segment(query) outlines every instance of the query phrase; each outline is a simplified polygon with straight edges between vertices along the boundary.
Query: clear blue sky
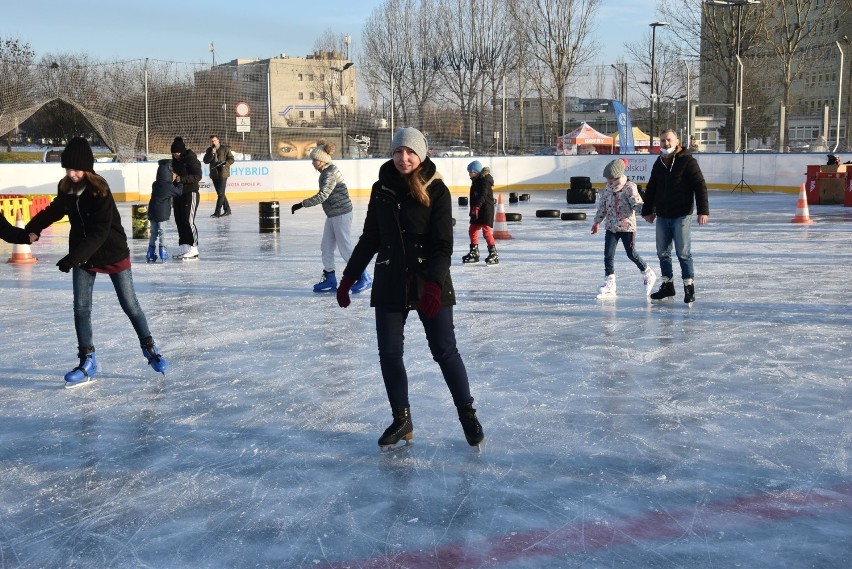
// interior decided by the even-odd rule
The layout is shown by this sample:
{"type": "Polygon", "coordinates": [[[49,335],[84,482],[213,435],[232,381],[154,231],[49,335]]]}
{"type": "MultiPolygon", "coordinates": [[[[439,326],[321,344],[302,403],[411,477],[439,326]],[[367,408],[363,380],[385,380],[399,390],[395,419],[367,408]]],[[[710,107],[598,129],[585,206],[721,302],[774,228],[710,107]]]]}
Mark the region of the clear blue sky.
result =
{"type": "MultiPolygon", "coordinates": [[[[294,56],[304,56],[310,52],[316,39],[326,30],[353,36],[353,52],[359,48],[361,30],[366,19],[380,1],[368,0],[278,1],[241,0],[220,2],[183,2],[148,0],[142,2],[78,0],[72,4],[57,0],[42,0],[34,4],[18,1],[4,3],[0,25],[0,37],[17,37],[29,43],[38,57],[49,53],[86,52],[99,61],[139,59],[146,58],[187,62],[210,61],[209,43],[214,43],[217,62],[241,58],[268,57],[282,53],[294,56]]],[[[613,63],[623,52],[623,43],[640,39],[648,29],[646,24],[655,20],[656,0],[603,0],[595,25],[597,38],[610,44],[594,58],[599,63],[613,63]]]]}

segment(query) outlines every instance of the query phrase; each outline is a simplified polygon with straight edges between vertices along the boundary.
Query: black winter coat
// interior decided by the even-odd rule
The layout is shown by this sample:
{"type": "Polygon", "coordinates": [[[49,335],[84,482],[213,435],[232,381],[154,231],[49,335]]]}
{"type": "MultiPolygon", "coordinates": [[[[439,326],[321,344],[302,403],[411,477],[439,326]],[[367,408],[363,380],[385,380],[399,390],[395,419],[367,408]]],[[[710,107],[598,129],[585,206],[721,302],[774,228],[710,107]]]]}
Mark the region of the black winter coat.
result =
{"type": "Polygon", "coordinates": [[[117,263],[127,258],[130,254],[120,215],[110,190],[102,197],[95,195],[90,188],[85,188],[79,195],[75,192],[62,190],[64,182],[60,181],[60,188],[55,199],[26,225],[25,232],[40,235],[44,229],[67,215],[70,223],[69,244],[69,257],[74,264],[84,268],[99,267],[117,263]]]}
{"type": "Polygon", "coordinates": [[[172,159],[172,170],[180,177],[180,181],[183,185],[183,195],[192,192],[199,192],[199,183],[202,177],[202,173],[201,164],[193,150],[188,149],[177,159],[172,159]]]}
{"type": "Polygon", "coordinates": [[[472,179],[469,199],[470,209],[479,208],[478,217],[470,222],[493,227],[495,212],[495,202],[493,192],[494,180],[485,168],[477,178],[472,179]]]}
{"type": "Polygon", "coordinates": [[[159,222],[164,222],[169,220],[171,215],[172,203],[173,198],[180,197],[183,191],[183,184],[179,183],[175,184],[172,180],[172,173],[169,159],[163,159],[158,161],[158,167],[156,177],[156,181],[152,183],[152,192],[148,208],[148,219],[159,222]]]}
{"type": "Polygon", "coordinates": [[[645,190],[644,203],[641,214],[643,216],[654,214],[660,217],[675,218],[693,214],[693,203],[697,208],[699,215],[709,215],[709,207],[707,190],[704,178],[697,161],[687,149],[681,149],[672,159],[671,165],[667,166],[661,156],[655,161],[645,190]]]}
{"type": "Polygon", "coordinates": [[[29,244],[28,232],[11,224],[4,215],[0,214],[0,239],[15,244],[29,244]]]}
{"type": "Polygon", "coordinates": [[[450,306],[456,303],[450,272],[453,243],[452,210],[451,195],[436,169],[435,164],[427,157],[421,165],[421,176],[426,183],[431,205],[423,206],[410,192],[407,180],[398,172],[392,160],[381,165],[378,181],[373,185],[363,230],[343,274],[357,280],[375,255],[376,259],[370,306],[402,311],[417,308],[424,283],[431,280],[442,286],[442,306],[450,306]]]}

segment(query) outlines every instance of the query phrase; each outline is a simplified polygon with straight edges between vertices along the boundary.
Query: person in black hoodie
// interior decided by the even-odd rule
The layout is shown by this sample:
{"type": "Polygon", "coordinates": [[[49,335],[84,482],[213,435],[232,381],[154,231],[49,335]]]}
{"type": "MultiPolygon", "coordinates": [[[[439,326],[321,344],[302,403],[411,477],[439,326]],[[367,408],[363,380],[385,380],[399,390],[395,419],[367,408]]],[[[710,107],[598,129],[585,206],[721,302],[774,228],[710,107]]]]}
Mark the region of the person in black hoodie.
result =
{"type": "Polygon", "coordinates": [[[415,128],[402,128],[394,136],[392,142],[392,159],[381,166],[378,181],[373,185],[362,233],[345,268],[337,292],[337,303],[344,308],[350,305],[350,290],[376,255],[371,303],[375,311],[380,366],[394,420],[377,442],[384,451],[402,441],[408,442],[414,437],[408,393],[408,379],[403,360],[405,323],[410,311],[417,310],[433,357],[440,367],[457,409],[467,442],[472,446],[478,446],[484,438],[483,430],[476,416],[465,367],[456,345],[452,308],[456,301],[450,271],[453,239],[451,194],[427,154],[428,144],[422,133],[415,128]]]}
{"type": "Polygon", "coordinates": [[[94,156],[87,140],[77,137],[71,139],[61,155],[61,166],[66,169],[66,176],[59,181],[57,197],[43,210],[34,216],[24,229],[29,235],[31,241],[37,241],[44,229],[66,216],[70,222],[69,253],[57,262],[57,267],[64,272],[72,272],[74,318],[80,364],[65,375],[65,388],[73,388],[93,381],[97,368],[91,319],[93,287],[97,273],[109,274],[121,306],[137,333],[143,355],[155,371],[163,373],[167,370],[167,362],[155,345],[134,290],[128,244],[117,207],[106,180],[93,171],[94,156]]]}
{"type": "Polygon", "coordinates": [[[175,222],[178,228],[180,249],[174,257],[178,259],[191,260],[198,259],[198,233],[195,223],[195,219],[199,202],[199,183],[202,177],[201,163],[194,152],[186,147],[182,137],[176,137],[171,145],[172,161],[172,170],[177,176],[179,182],[183,184],[183,191],[182,196],[174,201],[175,222]]]}
{"type": "Polygon", "coordinates": [[[677,135],[671,128],[660,133],[660,156],[654,163],[645,191],[642,217],[650,223],[656,223],[656,246],[661,268],[662,282],[658,291],[649,295],[653,301],[675,296],[671,250],[674,245],[681,269],[685,295],[684,302],[690,304],[695,300],[693,260],[691,254],[691,218],[694,204],[697,209],[697,221],[700,226],[709,222],[709,205],[706,184],[698,163],[689,150],[682,148],[677,135]]]}
{"type": "Polygon", "coordinates": [[[471,183],[469,198],[470,208],[470,224],[468,233],[470,238],[470,252],[461,258],[464,264],[478,263],[480,256],[478,241],[478,235],[481,231],[488,247],[489,255],[485,258],[486,265],[494,265],[499,263],[499,257],[496,250],[496,242],[492,232],[495,212],[495,202],[493,192],[494,181],[489,169],[476,160],[470,163],[467,168],[471,183]]]}

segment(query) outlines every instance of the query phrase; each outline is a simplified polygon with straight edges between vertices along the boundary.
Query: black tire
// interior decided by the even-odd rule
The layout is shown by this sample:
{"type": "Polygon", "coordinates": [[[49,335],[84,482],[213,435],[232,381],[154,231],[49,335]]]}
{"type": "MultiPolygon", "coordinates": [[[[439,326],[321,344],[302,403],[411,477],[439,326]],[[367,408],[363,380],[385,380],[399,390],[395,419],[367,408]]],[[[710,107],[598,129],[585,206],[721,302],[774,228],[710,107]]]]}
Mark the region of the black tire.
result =
{"type": "Polygon", "coordinates": [[[510,195],[509,199],[509,203],[517,203],[518,201],[518,196],[516,195],[510,195]]]}
{"type": "Polygon", "coordinates": [[[578,221],[585,220],[587,217],[586,213],[582,212],[566,212],[561,214],[561,220],[566,221],[578,221]]]}
{"type": "Polygon", "coordinates": [[[531,197],[531,194],[527,193],[525,193],[520,195],[520,200],[523,201],[530,201],[531,197]]]}
{"type": "Polygon", "coordinates": [[[568,204],[593,204],[596,200],[596,193],[594,189],[579,189],[571,188],[566,191],[566,200],[568,204]]]}
{"type": "Polygon", "coordinates": [[[541,218],[556,218],[560,217],[560,210],[556,209],[541,209],[536,211],[536,217],[541,218]]]}
{"type": "Polygon", "coordinates": [[[461,206],[467,206],[468,204],[468,197],[467,197],[462,196],[458,198],[458,205],[461,206]]]}
{"type": "Polygon", "coordinates": [[[581,176],[574,176],[570,178],[570,183],[572,187],[583,187],[586,185],[591,183],[591,179],[589,177],[581,176]]]}
{"type": "Polygon", "coordinates": [[[510,192],[509,195],[510,201],[512,197],[517,198],[518,196],[519,195],[515,192],[510,192]]]}
{"type": "Polygon", "coordinates": [[[508,222],[520,222],[522,219],[522,215],[521,213],[509,212],[510,213],[505,213],[507,223],[508,222]]]}

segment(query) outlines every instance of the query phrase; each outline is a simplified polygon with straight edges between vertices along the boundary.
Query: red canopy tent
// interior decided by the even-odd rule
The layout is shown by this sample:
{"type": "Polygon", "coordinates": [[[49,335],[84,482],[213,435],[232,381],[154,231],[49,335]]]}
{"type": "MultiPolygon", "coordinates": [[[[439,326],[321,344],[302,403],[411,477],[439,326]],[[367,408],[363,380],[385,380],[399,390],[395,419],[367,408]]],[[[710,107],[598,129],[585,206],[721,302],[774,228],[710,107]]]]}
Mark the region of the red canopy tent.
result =
{"type": "Polygon", "coordinates": [[[598,153],[611,154],[613,148],[614,142],[613,138],[596,130],[584,122],[576,130],[557,138],[557,154],[578,154],[581,147],[586,146],[594,147],[594,150],[598,153]]]}

